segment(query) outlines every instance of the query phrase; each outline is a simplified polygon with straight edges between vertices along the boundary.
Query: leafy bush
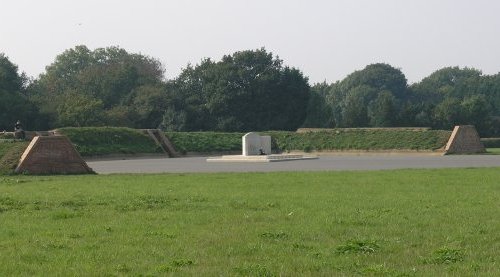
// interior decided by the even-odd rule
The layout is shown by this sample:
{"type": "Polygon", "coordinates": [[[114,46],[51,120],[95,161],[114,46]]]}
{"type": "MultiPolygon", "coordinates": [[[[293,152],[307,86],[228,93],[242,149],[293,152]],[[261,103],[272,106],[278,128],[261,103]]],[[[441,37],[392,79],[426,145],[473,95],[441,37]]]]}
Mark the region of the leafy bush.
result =
{"type": "Polygon", "coordinates": [[[69,137],[79,153],[83,156],[115,154],[155,153],[161,153],[162,151],[148,135],[144,134],[139,130],[129,128],[113,127],[85,127],[77,128],[70,127],[58,129],[58,132],[69,137]]]}

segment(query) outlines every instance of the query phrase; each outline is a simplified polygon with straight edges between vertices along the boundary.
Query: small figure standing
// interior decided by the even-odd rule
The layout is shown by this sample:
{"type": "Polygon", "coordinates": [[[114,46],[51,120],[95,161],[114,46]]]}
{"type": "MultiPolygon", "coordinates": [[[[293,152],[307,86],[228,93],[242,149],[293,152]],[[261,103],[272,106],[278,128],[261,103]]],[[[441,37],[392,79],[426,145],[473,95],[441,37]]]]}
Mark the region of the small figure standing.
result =
{"type": "Polygon", "coordinates": [[[23,129],[23,127],[20,121],[21,120],[18,120],[15,125],[14,134],[16,139],[25,139],[25,133],[23,129]]]}

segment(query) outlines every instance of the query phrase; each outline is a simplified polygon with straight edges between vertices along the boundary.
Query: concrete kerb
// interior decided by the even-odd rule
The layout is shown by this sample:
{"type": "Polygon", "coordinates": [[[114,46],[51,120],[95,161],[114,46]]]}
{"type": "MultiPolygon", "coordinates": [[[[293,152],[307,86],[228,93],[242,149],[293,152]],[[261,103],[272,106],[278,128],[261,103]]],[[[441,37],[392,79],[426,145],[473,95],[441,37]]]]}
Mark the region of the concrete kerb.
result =
{"type": "Polygon", "coordinates": [[[334,151],[336,150],[314,151],[309,152],[295,151],[290,151],[289,154],[297,154],[321,156],[442,156],[446,154],[442,149],[433,151],[429,150],[342,150],[334,151]]]}
{"type": "Polygon", "coordinates": [[[256,162],[279,162],[290,161],[305,160],[318,159],[318,156],[308,156],[293,154],[283,154],[285,155],[277,154],[272,154],[270,155],[254,156],[234,155],[208,158],[206,161],[209,162],[249,162],[253,163],[256,162]]]}
{"type": "MultiPolygon", "coordinates": [[[[307,152],[293,151],[283,154],[298,155],[302,155],[306,156],[309,155],[321,157],[336,156],[442,156],[446,154],[442,151],[357,151],[317,151],[307,152]]],[[[144,159],[144,158],[151,159],[169,159],[168,155],[164,153],[137,153],[135,154],[113,154],[98,156],[91,156],[83,157],[84,160],[89,162],[98,161],[127,160],[144,159]]],[[[205,157],[209,159],[224,156],[240,156],[237,151],[227,151],[223,152],[189,152],[178,157],[178,158],[201,157],[205,157]]]]}

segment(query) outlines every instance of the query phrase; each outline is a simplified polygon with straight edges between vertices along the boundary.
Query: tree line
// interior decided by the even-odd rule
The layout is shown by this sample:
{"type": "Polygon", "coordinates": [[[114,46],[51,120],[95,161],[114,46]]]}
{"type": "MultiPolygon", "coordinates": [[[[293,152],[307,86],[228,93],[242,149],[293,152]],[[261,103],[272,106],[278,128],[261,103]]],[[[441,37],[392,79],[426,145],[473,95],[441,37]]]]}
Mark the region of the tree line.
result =
{"type": "Polygon", "coordinates": [[[11,130],[16,120],[21,120],[27,128],[41,130],[67,126],[123,126],[135,128],[159,128],[170,131],[235,131],[294,130],[301,127],[333,128],[338,127],[429,127],[440,129],[450,129],[457,124],[474,124],[482,136],[500,136],[500,73],[495,75],[484,75],[478,70],[470,68],[447,67],[436,71],[419,82],[409,85],[405,76],[400,70],[387,64],[371,64],[334,83],[319,83],[310,85],[308,79],[299,69],[284,65],[282,59],[263,49],[240,51],[224,56],[219,62],[207,58],[195,65],[187,65],[177,77],[169,80],[164,77],[165,69],[157,59],[142,54],[130,53],[120,47],[110,47],[91,50],[82,45],[69,49],[58,55],[40,76],[31,79],[19,70],[4,54],[0,54],[0,130],[11,130]]]}

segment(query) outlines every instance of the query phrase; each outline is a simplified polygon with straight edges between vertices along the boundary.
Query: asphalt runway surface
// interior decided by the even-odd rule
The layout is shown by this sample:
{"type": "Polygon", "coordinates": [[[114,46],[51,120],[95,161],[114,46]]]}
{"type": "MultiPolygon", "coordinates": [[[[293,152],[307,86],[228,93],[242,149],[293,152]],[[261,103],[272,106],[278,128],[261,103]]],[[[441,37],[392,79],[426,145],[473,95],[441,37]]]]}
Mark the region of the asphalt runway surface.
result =
{"type": "Polygon", "coordinates": [[[126,173],[182,173],[205,172],[265,172],[288,171],[327,171],[378,170],[420,168],[462,168],[485,167],[500,167],[500,155],[466,155],[430,156],[400,155],[396,156],[384,155],[361,155],[357,156],[321,156],[317,159],[311,160],[300,160],[262,163],[240,162],[206,162],[207,157],[161,158],[155,158],[91,161],[87,162],[90,167],[99,174],[126,173]]]}

